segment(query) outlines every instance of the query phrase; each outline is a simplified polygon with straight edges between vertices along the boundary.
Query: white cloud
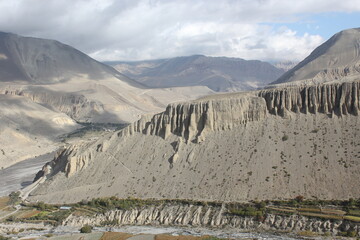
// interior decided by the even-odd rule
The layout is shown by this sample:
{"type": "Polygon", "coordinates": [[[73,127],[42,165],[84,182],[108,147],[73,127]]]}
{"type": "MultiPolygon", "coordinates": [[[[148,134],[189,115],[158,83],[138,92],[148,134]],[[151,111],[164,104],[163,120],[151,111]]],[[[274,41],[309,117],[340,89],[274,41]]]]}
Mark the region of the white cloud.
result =
{"type": "Polygon", "coordinates": [[[351,12],[360,10],[360,6],[356,0],[344,0],[339,3],[337,0],[325,0],[319,1],[307,0],[299,1],[277,0],[176,0],[65,0],[0,0],[0,30],[25,35],[56,39],[73,46],[89,54],[99,60],[132,60],[170,57],[182,55],[201,54],[216,56],[230,56],[248,59],[293,59],[300,60],[324,40],[321,36],[306,34],[301,35],[288,28],[271,27],[272,22],[282,25],[299,20],[303,14],[319,13],[333,11],[351,12]]]}

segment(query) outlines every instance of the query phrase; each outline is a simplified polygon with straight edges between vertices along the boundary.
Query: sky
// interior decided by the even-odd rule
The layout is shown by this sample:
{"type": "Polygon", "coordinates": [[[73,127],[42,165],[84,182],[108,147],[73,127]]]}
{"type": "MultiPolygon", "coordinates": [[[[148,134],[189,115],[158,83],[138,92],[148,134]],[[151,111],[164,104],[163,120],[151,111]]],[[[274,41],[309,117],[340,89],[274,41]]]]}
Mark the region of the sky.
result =
{"type": "Polygon", "coordinates": [[[360,27],[360,5],[359,0],[305,0],[298,1],[288,0],[0,0],[0,31],[10,32],[25,36],[54,39],[74,47],[100,61],[113,61],[118,60],[127,61],[144,60],[203,54],[209,56],[221,56],[270,61],[299,61],[306,57],[312,50],[339,31],[350,28],[360,27]]]}

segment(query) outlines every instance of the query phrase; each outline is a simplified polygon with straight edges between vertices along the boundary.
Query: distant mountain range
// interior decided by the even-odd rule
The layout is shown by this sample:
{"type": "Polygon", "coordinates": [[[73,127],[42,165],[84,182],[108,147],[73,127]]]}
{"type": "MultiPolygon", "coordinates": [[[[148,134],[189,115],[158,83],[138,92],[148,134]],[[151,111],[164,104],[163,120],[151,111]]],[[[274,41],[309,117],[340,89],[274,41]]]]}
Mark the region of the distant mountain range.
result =
{"type": "Polygon", "coordinates": [[[207,86],[211,89],[218,92],[235,91],[246,91],[262,87],[275,80],[283,74],[285,70],[275,67],[269,63],[256,60],[246,60],[238,58],[216,57],[209,57],[201,55],[195,55],[186,57],[178,57],[166,59],[144,61],[132,62],[105,62],[116,69],[123,74],[133,79],[142,84],[152,87],[207,86]]]}

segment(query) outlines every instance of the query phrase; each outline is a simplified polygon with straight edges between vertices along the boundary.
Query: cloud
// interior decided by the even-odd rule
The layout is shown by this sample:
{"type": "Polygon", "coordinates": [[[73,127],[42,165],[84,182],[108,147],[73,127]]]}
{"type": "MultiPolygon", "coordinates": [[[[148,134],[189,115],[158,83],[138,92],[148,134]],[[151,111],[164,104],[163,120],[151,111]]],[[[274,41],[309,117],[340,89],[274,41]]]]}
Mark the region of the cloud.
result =
{"type": "Polygon", "coordinates": [[[247,59],[289,59],[300,60],[324,40],[319,34],[300,34],[285,25],[301,20],[304,15],[335,11],[346,12],[360,11],[360,6],[356,0],[344,0],[340,3],[334,0],[312,1],[307,0],[299,1],[277,0],[226,0],[222,1],[214,0],[138,0],[62,0],[0,0],[0,8],[3,12],[0,16],[0,29],[4,31],[13,32],[23,35],[55,39],[79,49],[99,60],[132,60],[162,58],[184,55],[198,54],[239,57],[247,59]]]}

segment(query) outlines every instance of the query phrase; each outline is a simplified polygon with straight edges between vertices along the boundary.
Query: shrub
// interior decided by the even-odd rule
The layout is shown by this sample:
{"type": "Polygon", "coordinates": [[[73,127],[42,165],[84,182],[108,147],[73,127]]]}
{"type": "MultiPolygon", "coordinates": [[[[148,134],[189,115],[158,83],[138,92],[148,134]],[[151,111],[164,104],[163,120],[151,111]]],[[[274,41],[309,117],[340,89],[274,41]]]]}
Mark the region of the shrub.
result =
{"type": "Polygon", "coordinates": [[[9,199],[10,197],[9,204],[13,205],[19,203],[21,199],[20,197],[20,193],[18,190],[17,192],[13,192],[9,194],[9,199]]]}
{"type": "Polygon", "coordinates": [[[304,196],[300,195],[299,195],[295,197],[295,200],[300,203],[301,202],[305,201],[304,200],[304,196]]]}
{"type": "Polygon", "coordinates": [[[12,238],[8,237],[7,237],[0,235],[0,240],[10,240],[12,238]]]}
{"type": "Polygon", "coordinates": [[[282,141],[287,141],[288,139],[288,135],[284,135],[282,138],[282,141]]]}
{"type": "Polygon", "coordinates": [[[344,232],[339,232],[338,234],[339,236],[350,237],[356,237],[357,236],[357,232],[355,231],[346,231],[344,232]]]}
{"type": "Polygon", "coordinates": [[[91,233],[92,231],[92,227],[88,225],[86,225],[84,226],[80,229],[81,234],[82,233],[91,233]]]}

